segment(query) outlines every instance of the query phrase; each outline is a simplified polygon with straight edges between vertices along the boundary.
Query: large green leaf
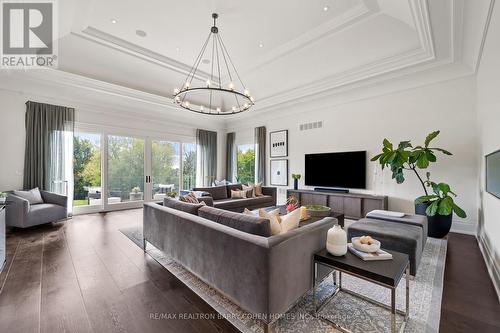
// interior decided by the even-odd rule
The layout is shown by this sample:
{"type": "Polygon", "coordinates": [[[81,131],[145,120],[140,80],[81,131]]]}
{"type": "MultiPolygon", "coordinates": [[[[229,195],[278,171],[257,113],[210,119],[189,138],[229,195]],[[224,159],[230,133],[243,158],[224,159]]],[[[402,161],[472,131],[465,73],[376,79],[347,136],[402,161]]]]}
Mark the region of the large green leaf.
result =
{"type": "Polygon", "coordinates": [[[398,148],[399,150],[403,150],[407,148],[411,148],[412,146],[410,141],[403,141],[399,143],[398,148]]]}
{"type": "Polygon", "coordinates": [[[458,205],[454,204],[453,205],[453,210],[457,216],[461,217],[462,218],[466,218],[467,216],[464,210],[461,209],[458,205]]]}
{"type": "Polygon", "coordinates": [[[452,153],[446,150],[439,148],[430,148],[428,149],[439,151],[447,155],[453,155],[452,153]]]}
{"type": "Polygon", "coordinates": [[[429,160],[428,160],[426,155],[424,154],[420,154],[418,160],[417,158],[416,164],[418,168],[423,169],[427,168],[429,165],[429,160]]]}
{"type": "Polygon", "coordinates": [[[453,210],[453,199],[450,197],[445,197],[444,199],[440,200],[439,201],[438,214],[441,215],[446,216],[451,214],[453,210]]]}
{"type": "Polygon", "coordinates": [[[435,131],[431,133],[426,137],[425,142],[425,147],[427,148],[432,140],[438,136],[440,132],[441,131],[435,131]]]}
{"type": "Polygon", "coordinates": [[[436,157],[432,151],[430,150],[426,150],[425,155],[426,153],[426,156],[430,163],[431,162],[436,162],[436,157]]]}
{"type": "Polygon", "coordinates": [[[450,191],[450,186],[448,184],[444,183],[441,183],[437,184],[438,189],[442,192],[443,196],[447,196],[450,191]]]}
{"type": "Polygon", "coordinates": [[[439,205],[439,200],[435,200],[426,210],[426,214],[429,216],[434,216],[436,213],[438,209],[439,205]]]}
{"type": "Polygon", "coordinates": [[[391,150],[393,149],[393,144],[390,142],[389,142],[385,137],[383,141],[383,145],[386,149],[387,148],[391,150]]]}
{"type": "Polygon", "coordinates": [[[373,161],[377,161],[383,154],[382,152],[381,154],[379,154],[371,158],[372,163],[373,161]]]}
{"type": "Polygon", "coordinates": [[[440,198],[436,195],[423,195],[425,196],[421,196],[415,199],[415,204],[418,204],[432,201],[438,198],[440,198]]]}

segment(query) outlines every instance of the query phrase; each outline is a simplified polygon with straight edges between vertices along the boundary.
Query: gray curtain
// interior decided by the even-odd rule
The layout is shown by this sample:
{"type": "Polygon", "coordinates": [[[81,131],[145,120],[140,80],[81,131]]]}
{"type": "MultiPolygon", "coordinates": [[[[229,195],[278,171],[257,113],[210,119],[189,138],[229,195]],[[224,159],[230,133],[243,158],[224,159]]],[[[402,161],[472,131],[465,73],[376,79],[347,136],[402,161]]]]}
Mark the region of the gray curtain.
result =
{"type": "Polygon", "coordinates": [[[72,108],[28,101],[26,105],[25,123],[26,131],[25,152],[23,186],[27,190],[38,186],[41,189],[68,195],[68,186],[72,180],[72,150],[75,110],[72,108]]]}
{"type": "Polygon", "coordinates": [[[266,128],[263,126],[255,128],[255,161],[255,182],[262,182],[265,186],[266,169],[265,171],[266,159],[266,128]]]}
{"type": "Polygon", "coordinates": [[[211,186],[216,177],[217,167],[217,132],[198,129],[196,134],[197,142],[197,186],[203,186],[201,187],[211,186]]]}
{"type": "Polygon", "coordinates": [[[232,132],[227,134],[226,147],[226,180],[233,182],[236,174],[236,153],[235,138],[235,134],[236,133],[232,132]]]}

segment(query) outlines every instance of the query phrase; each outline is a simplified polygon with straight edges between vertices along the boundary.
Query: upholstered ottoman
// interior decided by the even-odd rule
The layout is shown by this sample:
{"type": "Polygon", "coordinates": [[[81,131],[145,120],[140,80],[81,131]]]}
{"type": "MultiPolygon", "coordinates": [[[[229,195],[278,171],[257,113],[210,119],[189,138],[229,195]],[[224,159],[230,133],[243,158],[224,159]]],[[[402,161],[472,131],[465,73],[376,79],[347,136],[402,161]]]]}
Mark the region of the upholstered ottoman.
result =
{"type": "Polygon", "coordinates": [[[391,220],[387,220],[376,218],[363,218],[349,226],[348,231],[348,239],[365,235],[369,235],[381,242],[382,248],[408,254],[410,261],[410,274],[415,275],[422,256],[422,252],[426,242],[427,222],[426,218],[418,222],[419,217],[404,221],[404,219],[399,221],[391,220]]]}

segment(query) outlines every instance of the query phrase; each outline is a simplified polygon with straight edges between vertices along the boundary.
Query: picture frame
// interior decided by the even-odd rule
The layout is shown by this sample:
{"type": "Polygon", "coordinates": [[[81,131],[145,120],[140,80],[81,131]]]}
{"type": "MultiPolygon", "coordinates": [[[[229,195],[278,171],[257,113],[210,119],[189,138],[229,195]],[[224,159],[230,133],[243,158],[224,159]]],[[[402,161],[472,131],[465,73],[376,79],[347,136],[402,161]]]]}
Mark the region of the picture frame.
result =
{"type": "Polygon", "coordinates": [[[288,172],[289,174],[288,165],[288,159],[276,159],[274,160],[270,160],[270,184],[276,186],[288,186],[288,172]]]}
{"type": "Polygon", "coordinates": [[[485,188],[486,192],[499,199],[500,199],[500,150],[497,150],[485,156],[485,188]]]}
{"type": "Polygon", "coordinates": [[[283,157],[288,157],[288,130],[281,130],[279,131],[269,132],[270,138],[270,158],[283,157]]]}

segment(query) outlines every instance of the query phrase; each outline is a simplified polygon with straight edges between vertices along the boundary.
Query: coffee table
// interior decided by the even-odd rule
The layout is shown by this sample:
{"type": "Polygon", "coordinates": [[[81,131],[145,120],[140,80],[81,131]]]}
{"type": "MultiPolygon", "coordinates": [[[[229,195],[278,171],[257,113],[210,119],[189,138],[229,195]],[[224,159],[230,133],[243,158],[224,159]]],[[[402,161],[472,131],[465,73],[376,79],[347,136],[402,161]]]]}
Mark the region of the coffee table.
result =
{"type": "MultiPolygon", "coordinates": [[[[343,228],[344,228],[344,214],[331,211],[329,217],[332,217],[337,219],[339,225],[343,228]]],[[[308,219],[304,220],[299,223],[299,227],[303,227],[304,226],[320,220],[324,218],[325,217],[309,217],[308,219]]],[[[263,209],[267,211],[271,211],[278,208],[280,209],[280,215],[286,215],[287,213],[286,209],[286,205],[277,205],[279,206],[274,206],[263,208],[263,209]]]]}
{"type": "Polygon", "coordinates": [[[392,333],[396,333],[396,313],[403,315],[404,319],[399,332],[403,332],[409,316],[409,259],[408,255],[394,251],[387,251],[393,255],[393,260],[368,261],[364,261],[348,251],[346,255],[338,257],[329,254],[325,248],[315,253],[313,259],[313,279],[314,283],[313,292],[314,311],[317,316],[333,325],[336,328],[344,332],[351,333],[348,329],[319,314],[323,307],[336,295],[341,291],[362,299],[390,310],[390,325],[392,333]],[[344,273],[362,279],[389,289],[391,294],[391,306],[387,305],[372,299],[349,290],[342,287],[342,274],[344,273]],[[318,306],[316,296],[317,285],[323,281],[317,281],[318,277],[318,265],[323,265],[333,270],[333,281],[336,288],[332,294],[318,306]],[[406,281],[406,304],[405,312],[396,309],[396,289],[404,274],[406,281]],[[337,285],[337,271],[339,276],[337,285]]]}

